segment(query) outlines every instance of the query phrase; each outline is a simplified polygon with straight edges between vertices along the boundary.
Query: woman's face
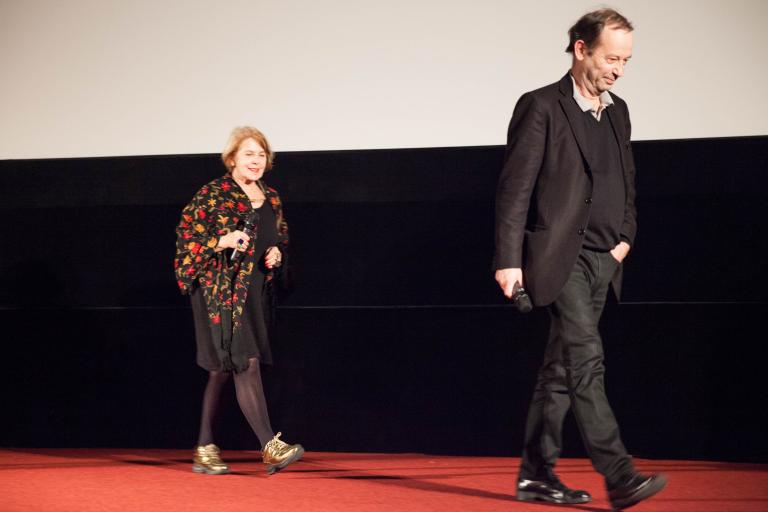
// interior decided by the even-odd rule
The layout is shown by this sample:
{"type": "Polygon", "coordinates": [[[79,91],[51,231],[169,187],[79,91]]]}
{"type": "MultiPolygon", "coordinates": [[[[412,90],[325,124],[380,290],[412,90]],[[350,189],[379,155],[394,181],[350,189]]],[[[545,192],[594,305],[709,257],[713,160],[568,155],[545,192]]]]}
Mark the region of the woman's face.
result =
{"type": "Polygon", "coordinates": [[[232,171],[232,175],[235,180],[243,182],[257,181],[262,177],[267,164],[267,153],[255,139],[251,138],[246,138],[240,145],[233,159],[234,166],[232,171]]]}

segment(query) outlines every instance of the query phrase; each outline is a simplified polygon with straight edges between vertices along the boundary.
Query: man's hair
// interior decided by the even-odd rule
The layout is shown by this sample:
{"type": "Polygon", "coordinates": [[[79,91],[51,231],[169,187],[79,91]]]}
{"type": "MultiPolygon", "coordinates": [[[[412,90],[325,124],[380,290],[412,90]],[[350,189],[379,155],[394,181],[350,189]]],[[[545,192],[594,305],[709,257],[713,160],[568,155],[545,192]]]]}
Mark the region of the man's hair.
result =
{"type": "Polygon", "coordinates": [[[576,41],[580,40],[584,41],[587,50],[590,51],[595,47],[602,32],[605,27],[629,31],[633,31],[633,27],[630,21],[614,9],[605,8],[590,12],[581,17],[569,30],[569,43],[565,51],[569,53],[573,53],[576,41]]]}

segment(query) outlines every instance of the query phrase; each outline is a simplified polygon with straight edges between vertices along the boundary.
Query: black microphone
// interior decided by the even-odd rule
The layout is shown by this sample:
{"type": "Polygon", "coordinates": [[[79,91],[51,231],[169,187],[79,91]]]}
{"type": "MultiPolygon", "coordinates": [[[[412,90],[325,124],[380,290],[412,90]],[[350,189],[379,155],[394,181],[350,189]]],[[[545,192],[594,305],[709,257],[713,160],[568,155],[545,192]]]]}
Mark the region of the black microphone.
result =
{"type": "MultiPolygon", "coordinates": [[[[259,212],[252,211],[246,219],[243,226],[242,231],[249,236],[252,242],[255,237],[256,233],[254,229],[259,221],[259,212]]],[[[237,247],[233,249],[230,259],[232,261],[238,260],[242,257],[242,253],[238,251],[237,247]]]]}
{"type": "Polygon", "coordinates": [[[517,280],[513,288],[513,293],[511,299],[519,312],[524,314],[530,312],[533,308],[530,298],[526,291],[520,284],[517,280]]]}

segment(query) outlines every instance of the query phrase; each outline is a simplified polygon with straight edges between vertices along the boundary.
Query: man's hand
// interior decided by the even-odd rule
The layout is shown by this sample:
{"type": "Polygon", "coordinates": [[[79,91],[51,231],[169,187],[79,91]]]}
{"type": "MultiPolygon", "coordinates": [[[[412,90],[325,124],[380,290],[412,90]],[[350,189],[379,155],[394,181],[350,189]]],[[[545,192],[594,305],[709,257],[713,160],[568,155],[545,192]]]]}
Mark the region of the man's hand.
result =
{"type": "Polygon", "coordinates": [[[502,291],[507,298],[511,298],[514,290],[515,283],[519,283],[523,287],[523,277],[521,268],[507,268],[503,269],[498,269],[495,273],[495,278],[502,290],[502,291]]]}
{"type": "Polygon", "coordinates": [[[630,250],[630,246],[626,241],[621,241],[610,251],[611,255],[619,262],[621,263],[627,255],[630,250]]]}

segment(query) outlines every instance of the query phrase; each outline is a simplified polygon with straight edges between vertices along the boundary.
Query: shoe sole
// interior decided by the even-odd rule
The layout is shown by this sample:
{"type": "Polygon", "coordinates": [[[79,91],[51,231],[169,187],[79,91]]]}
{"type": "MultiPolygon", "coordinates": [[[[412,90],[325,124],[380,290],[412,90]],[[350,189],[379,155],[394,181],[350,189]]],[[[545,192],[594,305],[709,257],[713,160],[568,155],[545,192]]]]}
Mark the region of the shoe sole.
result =
{"type": "Polygon", "coordinates": [[[293,456],[285,460],[278,464],[270,465],[267,466],[266,471],[268,475],[272,475],[280,471],[286,467],[290,464],[297,461],[302,457],[305,452],[302,446],[298,449],[293,456]]]}
{"type": "Polygon", "coordinates": [[[231,471],[229,469],[217,471],[208,469],[204,466],[196,464],[193,464],[192,471],[199,474],[218,475],[227,474],[231,471]]]}
{"type": "Polygon", "coordinates": [[[541,494],[525,491],[516,491],[516,498],[518,501],[533,502],[538,501],[559,504],[582,504],[590,502],[592,498],[570,500],[565,498],[559,499],[541,495],[541,494]]]}
{"type": "Polygon", "coordinates": [[[614,511],[619,511],[630,507],[661,492],[666,486],[668,481],[665,475],[658,475],[649,481],[630,496],[616,500],[610,500],[614,511]]]}

